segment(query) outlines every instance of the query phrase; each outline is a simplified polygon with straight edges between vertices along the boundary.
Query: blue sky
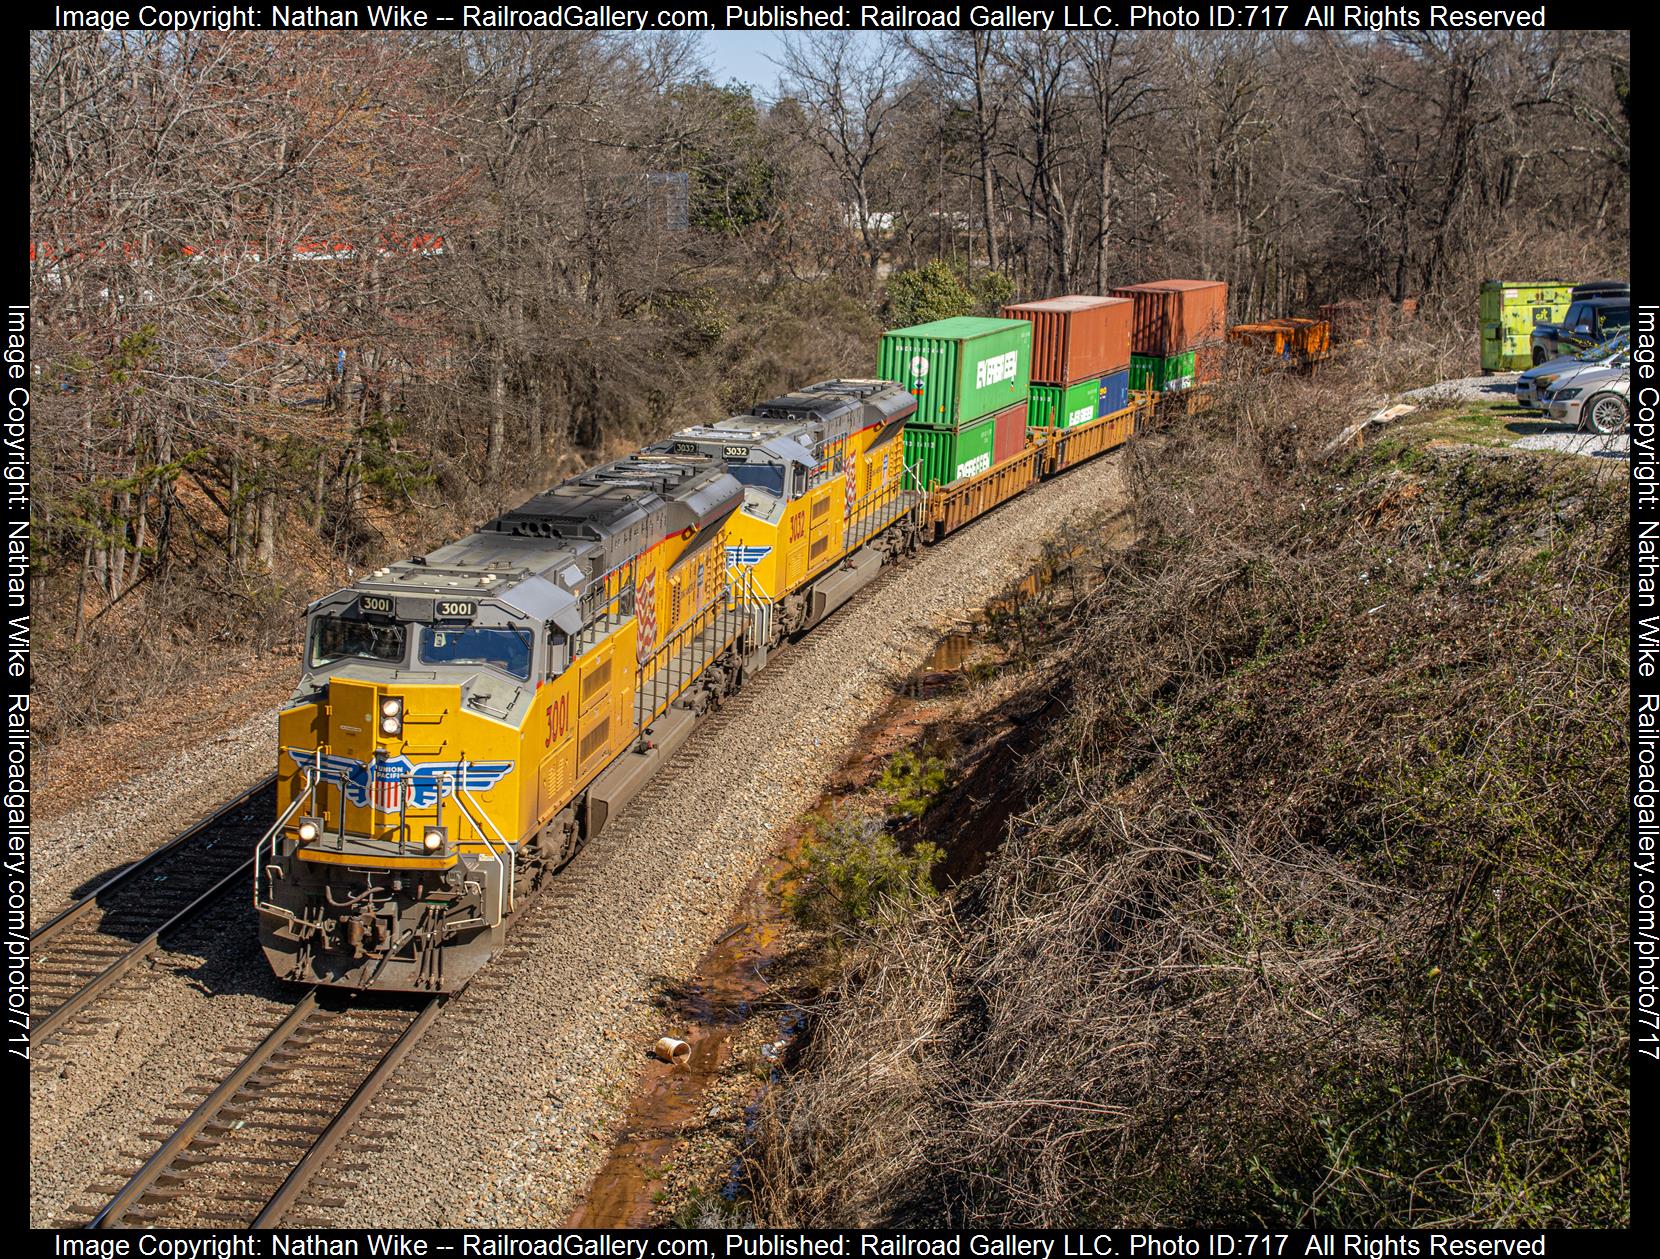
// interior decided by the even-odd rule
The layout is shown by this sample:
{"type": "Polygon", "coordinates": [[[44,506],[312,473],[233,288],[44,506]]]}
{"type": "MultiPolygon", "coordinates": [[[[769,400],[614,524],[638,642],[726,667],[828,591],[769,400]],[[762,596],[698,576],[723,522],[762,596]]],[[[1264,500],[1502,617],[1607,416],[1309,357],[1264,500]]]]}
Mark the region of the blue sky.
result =
{"type": "MultiPolygon", "coordinates": [[[[712,32],[702,34],[703,55],[710,68],[714,82],[722,84],[734,80],[749,84],[759,97],[770,98],[776,96],[780,70],[774,61],[781,60],[785,32],[712,32]]],[[[851,34],[852,39],[866,36],[851,34]]]]}

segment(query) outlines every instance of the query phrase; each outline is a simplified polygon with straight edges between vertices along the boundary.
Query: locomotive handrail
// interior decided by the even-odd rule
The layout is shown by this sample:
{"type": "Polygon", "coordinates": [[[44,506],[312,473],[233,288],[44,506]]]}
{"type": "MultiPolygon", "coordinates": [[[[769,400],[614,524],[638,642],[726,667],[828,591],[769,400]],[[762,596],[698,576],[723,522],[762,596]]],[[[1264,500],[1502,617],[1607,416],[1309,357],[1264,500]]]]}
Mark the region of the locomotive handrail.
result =
{"type": "Polygon", "coordinates": [[[255,875],[253,893],[253,900],[256,910],[265,910],[265,903],[261,895],[261,880],[264,867],[263,860],[266,844],[272,843],[287,823],[311,795],[315,788],[311,769],[302,767],[299,771],[306,781],[304,790],[297,792],[293,801],[256,844],[254,850],[255,875]]]}
{"type": "Polygon", "coordinates": [[[503,899],[498,903],[496,919],[488,925],[495,927],[501,922],[503,904],[508,912],[513,909],[513,850],[487,813],[472,796],[465,784],[467,761],[461,760],[455,782],[457,803],[468,817],[491,856],[501,869],[503,876],[503,899]],[[474,813],[476,809],[502,846],[505,857],[498,852],[474,813]]]}
{"type": "Polygon", "coordinates": [[[753,632],[764,646],[770,639],[775,613],[775,602],[760,586],[752,566],[727,565],[728,590],[737,592],[736,605],[754,610],[751,614],[753,632]]]}
{"type": "Polygon", "coordinates": [[[737,587],[741,596],[738,602],[769,608],[773,606],[774,600],[760,588],[755,578],[752,566],[738,565],[727,565],[728,582],[737,587]]]}

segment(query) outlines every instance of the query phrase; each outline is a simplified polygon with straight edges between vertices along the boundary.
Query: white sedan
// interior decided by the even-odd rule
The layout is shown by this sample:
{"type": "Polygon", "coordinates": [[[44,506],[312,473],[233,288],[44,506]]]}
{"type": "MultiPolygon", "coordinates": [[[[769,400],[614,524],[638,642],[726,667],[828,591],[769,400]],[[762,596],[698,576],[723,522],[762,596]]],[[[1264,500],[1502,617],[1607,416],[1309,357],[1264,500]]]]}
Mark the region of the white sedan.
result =
{"type": "Polygon", "coordinates": [[[1629,420],[1630,359],[1628,352],[1606,364],[1591,365],[1561,376],[1554,381],[1544,400],[1544,408],[1551,419],[1602,434],[1617,433],[1625,428],[1629,420]]]}

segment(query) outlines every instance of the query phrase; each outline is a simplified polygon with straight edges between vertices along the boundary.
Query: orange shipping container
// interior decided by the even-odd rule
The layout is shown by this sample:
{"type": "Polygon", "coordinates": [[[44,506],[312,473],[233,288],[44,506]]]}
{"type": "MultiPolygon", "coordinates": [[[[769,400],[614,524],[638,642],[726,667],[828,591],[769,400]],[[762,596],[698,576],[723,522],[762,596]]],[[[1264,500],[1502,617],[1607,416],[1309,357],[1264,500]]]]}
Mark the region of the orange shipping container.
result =
{"type": "Polygon", "coordinates": [[[1062,386],[1124,370],[1130,365],[1130,335],[1133,303],[1127,299],[1086,295],[1068,295],[1005,306],[1002,317],[1028,320],[1033,326],[1032,383],[1062,386]]]}
{"type": "Polygon", "coordinates": [[[1139,355],[1169,357],[1201,345],[1221,340],[1224,334],[1227,288],[1223,282],[1192,280],[1165,280],[1113,288],[1111,295],[1133,300],[1132,351],[1139,355]]]}
{"type": "Polygon", "coordinates": [[[1331,347],[1331,329],[1328,321],[1303,318],[1289,318],[1280,322],[1290,325],[1292,331],[1293,345],[1305,355],[1318,356],[1329,352],[1331,347]]]}
{"type": "Polygon", "coordinates": [[[1022,401],[997,413],[995,417],[996,425],[994,435],[993,460],[992,466],[996,467],[1020,454],[1025,447],[1027,436],[1027,401],[1022,401]]]}

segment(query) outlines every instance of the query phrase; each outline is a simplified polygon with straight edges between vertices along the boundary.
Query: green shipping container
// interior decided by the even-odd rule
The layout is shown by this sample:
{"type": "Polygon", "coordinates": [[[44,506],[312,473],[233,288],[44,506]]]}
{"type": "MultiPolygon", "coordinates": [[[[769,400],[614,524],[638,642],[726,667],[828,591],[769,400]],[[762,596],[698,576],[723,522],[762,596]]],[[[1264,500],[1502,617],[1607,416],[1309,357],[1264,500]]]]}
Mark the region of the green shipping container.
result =
{"type": "Polygon", "coordinates": [[[1524,370],[1532,366],[1531,333],[1535,324],[1561,322],[1572,299],[1572,285],[1558,280],[1518,282],[1489,280],[1482,283],[1480,294],[1481,364],[1485,371],[1524,370]]]}
{"type": "Polygon", "coordinates": [[[1090,422],[1097,417],[1100,380],[1096,378],[1076,383],[1064,389],[1058,386],[1036,385],[1031,388],[1027,427],[1053,427],[1066,428],[1090,422]]]}
{"type": "Polygon", "coordinates": [[[944,429],[907,423],[903,437],[906,464],[916,468],[919,479],[925,488],[931,489],[976,475],[992,467],[996,423],[992,416],[955,429],[944,429]]]}
{"type": "Polygon", "coordinates": [[[1168,357],[1132,355],[1129,384],[1132,390],[1143,390],[1176,392],[1192,387],[1195,382],[1195,353],[1191,350],[1182,354],[1168,357]]]}
{"type": "Polygon", "coordinates": [[[953,429],[1024,400],[1029,390],[1033,325],[1027,320],[966,317],[958,317],[887,332],[881,339],[877,372],[881,378],[902,383],[918,400],[918,411],[909,423],[953,429]]]}

